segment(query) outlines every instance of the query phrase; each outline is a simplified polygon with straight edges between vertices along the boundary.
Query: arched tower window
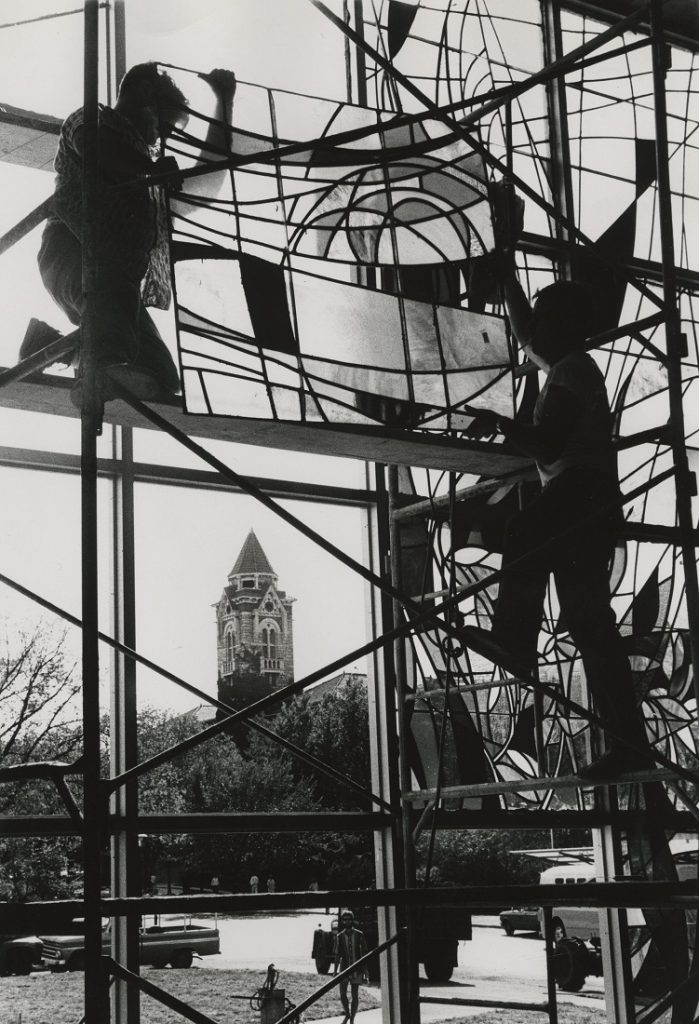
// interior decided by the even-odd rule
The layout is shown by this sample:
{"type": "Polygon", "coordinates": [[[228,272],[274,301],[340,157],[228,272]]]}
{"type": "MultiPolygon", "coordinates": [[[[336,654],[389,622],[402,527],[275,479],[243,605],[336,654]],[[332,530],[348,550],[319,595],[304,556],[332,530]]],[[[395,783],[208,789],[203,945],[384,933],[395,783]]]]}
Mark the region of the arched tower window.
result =
{"type": "Polygon", "coordinates": [[[229,626],[226,631],[224,639],[224,665],[223,670],[224,674],[229,674],[234,671],[235,643],[236,643],[235,632],[233,628],[229,626]]]}
{"type": "Polygon", "coordinates": [[[268,625],[263,628],[262,635],[263,657],[267,659],[273,659],[277,657],[277,630],[273,625],[268,625]]]}

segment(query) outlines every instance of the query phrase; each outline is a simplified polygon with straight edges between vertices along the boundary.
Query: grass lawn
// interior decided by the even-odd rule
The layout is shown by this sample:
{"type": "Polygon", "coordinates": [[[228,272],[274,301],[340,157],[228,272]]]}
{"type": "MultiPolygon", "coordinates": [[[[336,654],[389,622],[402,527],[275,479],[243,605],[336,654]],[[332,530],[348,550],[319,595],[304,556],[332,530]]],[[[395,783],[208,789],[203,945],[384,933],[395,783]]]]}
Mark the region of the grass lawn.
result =
{"type": "MultiPolygon", "coordinates": [[[[259,1010],[252,1011],[246,999],[233,999],[235,995],[252,995],[264,981],[262,972],[214,970],[197,966],[187,970],[157,969],[145,967],[143,977],[223,1024],[259,1024],[259,1010]]],[[[83,1011],[83,973],[55,974],[44,972],[25,977],[0,977],[0,1024],[79,1024],[83,1011]]],[[[444,1006],[444,1019],[451,1024],[547,1024],[548,1016],[545,1012],[510,1010],[476,1011],[473,1015],[459,1016],[460,1008],[444,1006]]],[[[605,1013],[590,1006],[578,1006],[558,1003],[559,1024],[605,1024],[605,1013]]],[[[296,1005],[320,987],[319,975],[287,973],[283,978],[288,996],[296,1005]]],[[[179,1024],[185,1019],[147,996],[141,995],[141,1021],[145,1024],[179,1024]]],[[[305,1013],[305,1021],[341,1015],[342,1009],[335,989],[305,1013]]],[[[373,989],[360,989],[360,1010],[379,1005],[378,992],[373,989]]],[[[665,1014],[660,1021],[668,1020],[665,1014]]]]}
{"type": "MultiPolygon", "coordinates": [[[[530,1024],[546,1024],[548,1017],[548,1013],[507,1009],[492,1011],[485,1011],[469,1017],[451,1018],[447,1024],[496,1024],[530,1024]]],[[[606,1024],[606,1013],[589,1007],[582,1007],[558,1003],[558,1016],[559,1024],[606,1024]]]]}
{"type": "MultiPolygon", "coordinates": [[[[253,995],[264,981],[264,972],[215,970],[197,967],[187,970],[157,969],[146,967],[143,972],[144,978],[223,1024],[259,1024],[260,1013],[251,1009],[246,999],[232,999],[234,995],[253,995]]],[[[54,974],[43,972],[24,977],[0,977],[0,1024],[78,1024],[83,1012],[83,973],[54,974]]],[[[288,974],[283,976],[287,997],[297,1004],[322,986],[318,974],[288,974]]],[[[179,1024],[186,1019],[142,993],[141,1000],[141,1021],[145,1024],[179,1024]]],[[[307,1011],[304,1019],[311,1020],[341,1014],[342,1010],[336,988],[307,1011]]],[[[380,999],[370,990],[360,989],[360,1010],[378,1005],[380,999]]]]}

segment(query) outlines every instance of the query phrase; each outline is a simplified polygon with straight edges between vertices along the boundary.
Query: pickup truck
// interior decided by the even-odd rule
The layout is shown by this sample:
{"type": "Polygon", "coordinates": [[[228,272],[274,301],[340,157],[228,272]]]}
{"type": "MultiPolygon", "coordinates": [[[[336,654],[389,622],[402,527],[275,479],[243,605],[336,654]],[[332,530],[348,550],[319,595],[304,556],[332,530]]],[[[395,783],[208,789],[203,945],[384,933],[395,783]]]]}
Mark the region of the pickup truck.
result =
{"type": "MultiPolygon", "coordinates": [[[[194,956],[214,955],[220,953],[220,940],[218,928],[195,925],[185,921],[180,923],[155,924],[149,927],[141,927],[139,940],[140,952],[139,957],[140,963],[163,968],[169,963],[173,968],[189,968],[192,964],[194,956]]],[[[85,951],[84,935],[75,934],[45,936],[41,938],[41,962],[53,972],[66,970],[73,971],[84,969],[85,951]]],[[[109,954],[111,946],[111,928],[108,922],[103,930],[102,948],[104,953],[109,954]]]]}
{"type": "Polygon", "coordinates": [[[34,968],[39,966],[41,961],[41,941],[36,937],[22,935],[0,934],[0,976],[29,974],[34,968]]]}
{"type": "MultiPolygon", "coordinates": [[[[461,939],[468,940],[472,938],[471,916],[468,910],[460,907],[426,907],[417,932],[417,955],[419,962],[423,964],[426,976],[430,981],[445,982],[450,980],[454,967],[458,965],[458,944],[461,939]]],[[[320,927],[314,933],[312,954],[318,974],[327,974],[333,964],[338,921],[334,919],[331,930],[325,930],[320,927]]],[[[363,932],[369,950],[378,945],[378,926],[375,912],[354,910],[356,927],[363,932]]],[[[379,976],[378,961],[377,957],[368,962],[368,973],[370,980],[375,981],[379,976]]]]}
{"type": "MultiPolygon", "coordinates": [[[[41,968],[41,941],[36,933],[30,935],[26,931],[11,933],[0,933],[0,976],[17,975],[28,975],[32,970],[41,968]]],[[[78,932],[80,928],[80,921],[75,919],[70,915],[63,915],[63,921],[57,920],[52,914],[52,926],[78,932]]],[[[2,903],[0,903],[0,920],[2,920],[2,903]]],[[[42,931],[41,924],[37,924],[37,932],[42,931]]]]}

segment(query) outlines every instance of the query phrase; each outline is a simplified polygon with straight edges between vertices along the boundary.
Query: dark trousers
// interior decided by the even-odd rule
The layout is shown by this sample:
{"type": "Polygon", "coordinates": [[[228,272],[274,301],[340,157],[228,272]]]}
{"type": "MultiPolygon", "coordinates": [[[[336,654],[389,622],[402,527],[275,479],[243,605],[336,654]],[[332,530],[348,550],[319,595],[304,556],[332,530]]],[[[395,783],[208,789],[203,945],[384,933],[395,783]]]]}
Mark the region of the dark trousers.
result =
{"type": "Polygon", "coordinates": [[[503,572],[492,630],[499,642],[519,658],[522,664],[534,670],[537,662],[537,645],[548,578],[553,573],[561,611],[561,625],[568,630],[579,651],[596,711],[607,729],[635,748],[647,749],[645,729],[635,701],[632,676],[611,605],[609,565],[622,519],[617,484],[590,471],[568,470],[545,486],[532,502],[512,517],[506,526],[502,566],[503,572]]]}
{"type": "MultiPolygon", "coordinates": [[[[100,365],[128,362],[153,374],[166,391],[179,390],[178,372],[168,350],[153,321],[142,302],[139,280],[130,280],[115,268],[106,267],[98,281],[96,295],[96,310],[98,327],[97,346],[97,360],[100,365]]],[[[84,297],[82,287],[82,247],[70,230],[60,222],[50,221],[44,230],[38,260],[42,280],[48,292],[74,325],[79,326],[84,309],[84,297]]]]}

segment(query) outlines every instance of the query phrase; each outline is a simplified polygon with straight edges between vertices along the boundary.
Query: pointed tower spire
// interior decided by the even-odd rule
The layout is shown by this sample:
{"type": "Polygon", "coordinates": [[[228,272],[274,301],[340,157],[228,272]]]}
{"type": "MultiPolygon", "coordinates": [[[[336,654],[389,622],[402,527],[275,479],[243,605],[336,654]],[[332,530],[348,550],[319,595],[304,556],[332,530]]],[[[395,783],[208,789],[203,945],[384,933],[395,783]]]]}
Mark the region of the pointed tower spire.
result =
{"type": "Polygon", "coordinates": [[[251,529],[242,547],[234,566],[229,574],[229,578],[240,575],[256,575],[260,574],[276,576],[264,551],[253,530],[251,529]]]}

